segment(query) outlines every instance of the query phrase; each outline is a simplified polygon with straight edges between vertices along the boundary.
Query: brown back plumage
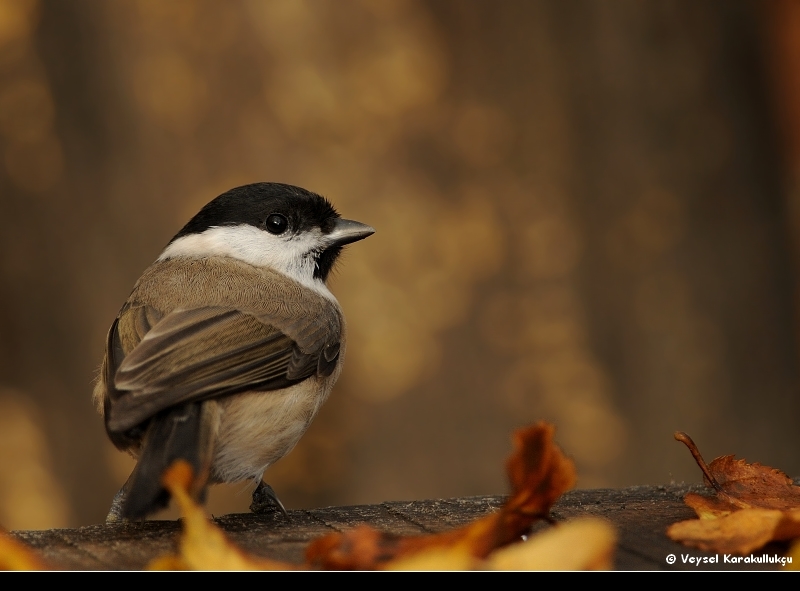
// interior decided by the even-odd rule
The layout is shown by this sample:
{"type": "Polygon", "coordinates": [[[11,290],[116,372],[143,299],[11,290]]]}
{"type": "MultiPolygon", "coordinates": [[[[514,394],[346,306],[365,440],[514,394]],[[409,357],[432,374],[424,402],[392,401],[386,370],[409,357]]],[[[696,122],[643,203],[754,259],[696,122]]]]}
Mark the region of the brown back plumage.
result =
{"type": "Polygon", "coordinates": [[[94,395],[104,406],[107,431],[117,446],[128,449],[140,436],[136,428],[160,412],[184,403],[253,390],[266,391],[282,388],[314,375],[329,375],[337,361],[344,321],[336,303],[310,289],[301,289],[297,283],[277,272],[226,258],[182,259],[157,261],[143,274],[111,329],[102,371],[94,395]]]}

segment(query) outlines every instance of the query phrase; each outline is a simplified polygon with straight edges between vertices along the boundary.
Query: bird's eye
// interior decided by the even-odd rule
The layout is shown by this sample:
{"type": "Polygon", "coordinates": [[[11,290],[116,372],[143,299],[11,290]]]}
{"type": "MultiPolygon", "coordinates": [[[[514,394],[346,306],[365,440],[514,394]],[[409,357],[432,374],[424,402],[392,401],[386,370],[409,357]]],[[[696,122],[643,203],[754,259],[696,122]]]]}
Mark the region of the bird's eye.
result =
{"type": "Polygon", "coordinates": [[[266,218],[265,225],[266,229],[271,233],[277,235],[284,233],[288,227],[288,221],[286,217],[280,214],[272,214],[266,218]]]}

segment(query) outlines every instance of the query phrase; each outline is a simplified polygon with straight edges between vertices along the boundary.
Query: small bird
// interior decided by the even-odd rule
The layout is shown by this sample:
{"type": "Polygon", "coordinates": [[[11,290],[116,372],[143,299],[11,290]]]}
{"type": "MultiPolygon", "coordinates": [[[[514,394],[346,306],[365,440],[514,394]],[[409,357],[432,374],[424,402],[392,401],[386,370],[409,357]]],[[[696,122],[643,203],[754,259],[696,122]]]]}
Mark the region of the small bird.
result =
{"type": "Polygon", "coordinates": [[[341,308],[325,283],[344,246],[374,234],[373,227],[342,218],[325,198],[298,187],[275,183],[257,183],[229,190],[208,203],[179,231],[156,260],[140,277],[109,331],[94,397],[112,444],[138,458],[131,475],[115,497],[107,520],[140,519],[167,505],[170,496],[161,483],[162,472],[178,459],[187,460],[197,476],[195,495],[203,500],[207,484],[255,479],[254,506],[271,503],[286,513],[271,487],[262,481],[264,471],[294,447],[320,408],[341,373],[345,352],[345,323],[341,308]]]}

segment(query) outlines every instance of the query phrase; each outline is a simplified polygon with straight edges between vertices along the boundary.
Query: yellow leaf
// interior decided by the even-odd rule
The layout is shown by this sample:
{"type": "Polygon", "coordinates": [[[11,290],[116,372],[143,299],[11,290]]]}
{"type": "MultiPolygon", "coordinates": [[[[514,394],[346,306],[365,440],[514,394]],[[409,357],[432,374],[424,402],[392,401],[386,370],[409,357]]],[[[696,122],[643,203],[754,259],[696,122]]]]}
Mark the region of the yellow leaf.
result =
{"type": "Polygon", "coordinates": [[[187,462],[179,460],[166,471],[163,477],[164,484],[178,504],[183,518],[183,531],[179,544],[179,554],[175,556],[165,556],[157,558],[148,565],[148,569],[153,570],[287,570],[298,568],[294,565],[252,556],[247,554],[230,542],[220,529],[215,526],[207,519],[203,509],[195,503],[190,494],[193,479],[192,470],[187,462]]]}
{"type": "Polygon", "coordinates": [[[33,549],[9,536],[5,532],[0,532],[0,570],[45,570],[48,568],[44,561],[33,549]]]}
{"type": "Polygon", "coordinates": [[[615,528],[607,521],[597,518],[582,518],[557,525],[525,542],[503,548],[493,553],[486,562],[486,567],[495,570],[609,570],[613,568],[613,558],[616,546],[617,536],[615,528]]]}

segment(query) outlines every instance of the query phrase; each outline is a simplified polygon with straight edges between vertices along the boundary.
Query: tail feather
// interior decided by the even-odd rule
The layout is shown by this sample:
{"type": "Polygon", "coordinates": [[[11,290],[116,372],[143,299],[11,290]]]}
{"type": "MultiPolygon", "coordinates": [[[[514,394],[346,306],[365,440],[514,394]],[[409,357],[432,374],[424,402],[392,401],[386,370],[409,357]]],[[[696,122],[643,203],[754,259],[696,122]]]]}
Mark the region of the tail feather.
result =
{"type": "Polygon", "coordinates": [[[139,460],[126,486],[127,490],[122,506],[122,517],[126,519],[140,519],[168,505],[169,494],[160,481],[164,472],[175,460],[182,459],[191,464],[195,475],[194,492],[200,498],[204,495],[209,471],[212,449],[211,440],[212,422],[210,402],[195,402],[164,411],[153,418],[147,428],[139,460]]]}

